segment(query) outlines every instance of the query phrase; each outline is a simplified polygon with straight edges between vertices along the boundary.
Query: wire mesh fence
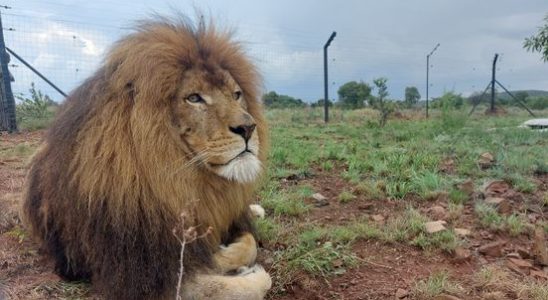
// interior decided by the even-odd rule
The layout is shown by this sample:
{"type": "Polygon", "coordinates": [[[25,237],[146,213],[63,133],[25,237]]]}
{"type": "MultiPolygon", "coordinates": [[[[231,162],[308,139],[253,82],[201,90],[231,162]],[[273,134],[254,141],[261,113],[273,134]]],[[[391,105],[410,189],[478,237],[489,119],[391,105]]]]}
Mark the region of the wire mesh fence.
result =
{"type": "MultiPolygon", "coordinates": [[[[3,30],[7,46],[48,78],[67,94],[92,73],[98,67],[112,43],[125,34],[131,31],[130,26],[122,27],[41,16],[9,11],[2,12],[3,30]]],[[[310,101],[322,98],[322,65],[321,42],[317,45],[305,42],[298,45],[292,45],[290,52],[287,44],[268,39],[270,35],[268,28],[264,29],[265,35],[259,37],[250,35],[245,27],[239,28],[237,38],[244,41],[243,45],[252,58],[259,66],[262,72],[270,75],[264,78],[266,89],[274,89],[283,85],[286,94],[292,94],[293,90],[305,88],[311,92],[300,95],[310,101]],[[304,73],[307,83],[293,81],[293,76],[295,72],[304,73]],[[315,78],[313,85],[309,83],[311,78],[315,78]]],[[[63,97],[28,68],[12,56],[8,66],[13,77],[12,88],[16,98],[27,97],[32,83],[39,89],[56,101],[61,101],[63,97]]]]}

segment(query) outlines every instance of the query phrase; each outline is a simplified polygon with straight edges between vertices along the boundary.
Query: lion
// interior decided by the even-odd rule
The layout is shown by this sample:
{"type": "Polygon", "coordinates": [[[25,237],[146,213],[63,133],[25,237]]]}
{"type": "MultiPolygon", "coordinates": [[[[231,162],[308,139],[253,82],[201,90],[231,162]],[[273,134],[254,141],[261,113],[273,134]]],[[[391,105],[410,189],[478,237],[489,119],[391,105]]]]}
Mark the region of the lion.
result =
{"type": "Polygon", "coordinates": [[[270,277],[261,266],[254,264],[257,252],[249,205],[265,167],[268,146],[267,127],[259,98],[260,77],[256,68],[230,32],[217,29],[212,22],[195,24],[185,19],[156,17],[139,23],[133,32],[115,43],[96,72],[70,94],[60,108],[44,139],[43,145],[30,163],[22,209],[25,222],[46,253],[54,259],[56,272],[68,280],[90,280],[94,288],[107,299],[158,299],[173,298],[177,285],[181,245],[172,231],[179,221],[181,212],[190,211],[191,221],[188,225],[196,227],[201,234],[211,226],[213,233],[186,245],[183,258],[184,272],[181,296],[185,299],[262,299],[272,284],[270,277]]]}

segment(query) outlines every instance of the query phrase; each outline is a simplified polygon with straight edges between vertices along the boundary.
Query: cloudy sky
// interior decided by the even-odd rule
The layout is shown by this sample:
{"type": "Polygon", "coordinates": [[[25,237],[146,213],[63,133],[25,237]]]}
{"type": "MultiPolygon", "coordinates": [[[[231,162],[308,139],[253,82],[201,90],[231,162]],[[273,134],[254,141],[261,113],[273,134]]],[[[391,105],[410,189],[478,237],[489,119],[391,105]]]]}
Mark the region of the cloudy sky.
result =
{"type": "MultiPolygon", "coordinates": [[[[128,0],[5,0],[0,4],[7,5],[12,9],[1,9],[6,44],[34,65],[67,92],[75,87],[96,68],[110,44],[128,31],[132,21],[143,18],[153,12],[164,14],[177,10],[194,14],[194,6],[211,15],[219,24],[236,28],[240,39],[263,73],[266,90],[272,90],[308,101],[315,101],[323,97],[323,45],[333,30],[338,34],[329,49],[329,73],[330,97],[335,99],[338,86],[352,80],[370,82],[377,77],[387,77],[390,97],[402,98],[406,86],[417,86],[424,99],[425,90],[426,56],[438,42],[442,44],[431,58],[430,81],[430,96],[435,97],[450,90],[467,95],[474,91],[483,90],[490,79],[490,69],[494,54],[499,52],[498,80],[510,89],[548,89],[548,63],[542,63],[539,53],[528,53],[522,47],[524,38],[536,32],[548,10],[548,0],[425,0],[407,1],[309,0],[293,1],[235,0],[231,1],[211,0],[194,1],[128,0]]],[[[16,93],[25,93],[32,81],[55,99],[62,99],[13,57],[10,68],[16,79],[13,88],[16,93]]]]}

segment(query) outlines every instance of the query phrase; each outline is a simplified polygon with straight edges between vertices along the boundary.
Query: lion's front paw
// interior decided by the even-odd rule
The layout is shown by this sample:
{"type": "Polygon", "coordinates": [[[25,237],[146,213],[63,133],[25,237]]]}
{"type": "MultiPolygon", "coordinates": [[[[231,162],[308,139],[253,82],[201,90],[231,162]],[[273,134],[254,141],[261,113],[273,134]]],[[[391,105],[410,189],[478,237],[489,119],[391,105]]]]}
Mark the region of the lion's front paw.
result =
{"type": "Polygon", "coordinates": [[[272,285],[272,281],[270,276],[264,269],[260,264],[256,264],[252,267],[241,267],[238,271],[237,276],[241,276],[254,283],[256,287],[257,287],[265,293],[270,289],[272,285]]]}
{"type": "Polygon", "coordinates": [[[246,233],[227,246],[221,246],[218,252],[216,252],[214,256],[217,266],[222,273],[226,273],[231,271],[238,270],[240,267],[252,265],[255,261],[257,254],[256,241],[250,233],[246,233]]]}

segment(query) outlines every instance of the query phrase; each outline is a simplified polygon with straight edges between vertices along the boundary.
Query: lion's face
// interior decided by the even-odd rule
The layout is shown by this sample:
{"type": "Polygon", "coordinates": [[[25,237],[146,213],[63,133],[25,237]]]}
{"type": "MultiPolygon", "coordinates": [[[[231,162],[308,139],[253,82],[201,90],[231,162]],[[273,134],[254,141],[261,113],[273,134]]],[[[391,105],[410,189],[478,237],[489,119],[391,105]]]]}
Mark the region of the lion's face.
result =
{"type": "Polygon", "coordinates": [[[246,94],[230,74],[225,70],[218,68],[214,70],[208,69],[193,68],[185,72],[182,84],[172,104],[174,120],[178,134],[191,158],[191,162],[201,165],[209,171],[228,179],[243,183],[251,182],[257,178],[261,171],[261,163],[258,157],[260,140],[256,128],[257,124],[252,116],[248,111],[248,101],[257,101],[253,99],[246,99],[246,94]]]}

